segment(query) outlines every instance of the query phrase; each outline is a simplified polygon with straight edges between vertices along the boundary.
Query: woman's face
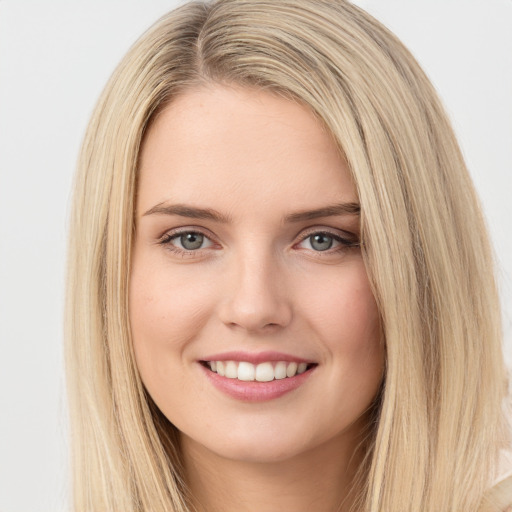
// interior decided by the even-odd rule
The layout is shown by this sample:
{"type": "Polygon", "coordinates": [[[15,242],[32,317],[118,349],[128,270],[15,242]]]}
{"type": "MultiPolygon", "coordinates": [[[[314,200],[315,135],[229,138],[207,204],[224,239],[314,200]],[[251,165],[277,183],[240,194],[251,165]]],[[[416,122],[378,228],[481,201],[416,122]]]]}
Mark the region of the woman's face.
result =
{"type": "Polygon", "coordinates": [[[185,92],[162,112],[148,130],[142,147],[130,292],[130,319],[137,365],[148,392],[166,417],[181,431],[184,444],[233,459],[259,462],[283,460],[328,444],[334,448],[361,427],[359,420],[376,395],[383,375],[383,347],[380,341],[379,314],[370,288],[359,246],[358,199],[347,166],[329,135],[305,107],[267,92],[214,86],[185,92]]]}

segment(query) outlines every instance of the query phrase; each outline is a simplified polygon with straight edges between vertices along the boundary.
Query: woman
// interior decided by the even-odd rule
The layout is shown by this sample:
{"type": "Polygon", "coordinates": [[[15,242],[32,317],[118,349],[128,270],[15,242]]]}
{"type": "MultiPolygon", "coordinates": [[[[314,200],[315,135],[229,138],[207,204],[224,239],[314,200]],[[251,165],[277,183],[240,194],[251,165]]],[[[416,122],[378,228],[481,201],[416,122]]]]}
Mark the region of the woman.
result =
{"type": "Polygon", "coordinates": [[[74,440],[75,509],[115,511],[291,510],[446,511],[504,510],[512,501],[509,483],[490,491],[500,476],[499,453],[508,443],[504,412],[506,381],[491,253],[478,203],[452,131],[431,85],[403,45],[374,19],[345,1],[223,0],[211,3],[192,2],[164,17],[135,44],[112,77],[94,113],[81,153],[71,228],[67,358],[74,440]]]}

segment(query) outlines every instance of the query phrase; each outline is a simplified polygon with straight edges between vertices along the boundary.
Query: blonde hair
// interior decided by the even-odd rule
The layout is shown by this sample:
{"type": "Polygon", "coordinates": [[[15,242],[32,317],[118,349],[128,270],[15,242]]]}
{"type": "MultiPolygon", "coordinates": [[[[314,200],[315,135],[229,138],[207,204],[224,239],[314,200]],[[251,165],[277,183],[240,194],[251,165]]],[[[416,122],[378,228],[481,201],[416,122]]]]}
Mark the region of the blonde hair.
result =
{"type": "Polygon", "coordinates": [[[480,208],[455,137],[433,87],[409,52],[387,29],[363,11],[343,0],[221,0],[210,3],[191,2],[161,18],[130,50],[109,81],[94,112],[82,148],[76,178],[69,251],[66,352],[72,434],[74,509],[78,512],[190,511],[176,431],[144,391],[132,351],[127,303],[139,150],[147,127],[156,113],[187,89],[209,83],[224,83],[261,88],[309,106],[330,132],[350,166],[361,203],[361,226],[367,270],[380,311],[386,344],[386,375],[369,437],[357,509],[374,512],[421,511],[475,511],[493,478],[499,449],[505,438],[503,403],[506,381],[501,345],[499,306],[493,274],[493,260],[480,208]]]}

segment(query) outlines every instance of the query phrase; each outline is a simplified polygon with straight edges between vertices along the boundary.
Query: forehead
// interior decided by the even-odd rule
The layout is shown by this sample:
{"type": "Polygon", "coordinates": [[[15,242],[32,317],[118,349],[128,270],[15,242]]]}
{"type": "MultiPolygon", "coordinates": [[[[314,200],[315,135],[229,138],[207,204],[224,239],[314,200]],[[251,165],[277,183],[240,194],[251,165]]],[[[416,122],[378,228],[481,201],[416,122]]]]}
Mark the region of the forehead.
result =
{"type": "Polygon", "coordinates": [[[161,201],[207,203],[202,206],[256,211],[262,207],[313,208],[342,201],[357,201],[355,190],[346,164],[331,136],[307,107],[272,93],[246,88],[211,86],[191,90],[178,97],[158,115],[147,132],[141,152],[138,209],[150,208],[161,201]]]}

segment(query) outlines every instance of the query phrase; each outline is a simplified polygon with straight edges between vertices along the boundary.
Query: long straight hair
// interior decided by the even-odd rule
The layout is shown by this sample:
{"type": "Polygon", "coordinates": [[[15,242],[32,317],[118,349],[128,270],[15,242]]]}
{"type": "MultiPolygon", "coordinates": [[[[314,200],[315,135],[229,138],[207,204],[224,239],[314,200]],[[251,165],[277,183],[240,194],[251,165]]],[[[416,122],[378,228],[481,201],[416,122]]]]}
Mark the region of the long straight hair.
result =
{"type": "Polygon", "coordinates": [[[503,406],[507,380],[502,355],[500,310],[493,273],[493,259],[480,207],[450,124],[433,88],[415,60],[395,36],[365,12],[343,0],[220,0],[212,2],[190,2],[163,17],[132,47],[110,79],[93,114],[79,158],[70,232],[67,305],[66,354],[72,436],[73,499],[75,512],[185,512],[192,509],[184,480],[177,432],[148,396],[138,374],[132,348],[128,310],[128,293],[139,153],[144,134],[153,117],[186,90],[209,83],[232,84],[262,89],[308,106],[331,134],[350,167],[360,200],[363,256],[381,317],[386,347],[386,373],[361,471],[356,509],[372,512],[444,512],[477,511],[483,494],[493,480],[499,450],[506,438],[503,406]]]}

